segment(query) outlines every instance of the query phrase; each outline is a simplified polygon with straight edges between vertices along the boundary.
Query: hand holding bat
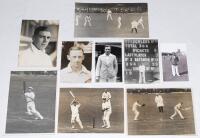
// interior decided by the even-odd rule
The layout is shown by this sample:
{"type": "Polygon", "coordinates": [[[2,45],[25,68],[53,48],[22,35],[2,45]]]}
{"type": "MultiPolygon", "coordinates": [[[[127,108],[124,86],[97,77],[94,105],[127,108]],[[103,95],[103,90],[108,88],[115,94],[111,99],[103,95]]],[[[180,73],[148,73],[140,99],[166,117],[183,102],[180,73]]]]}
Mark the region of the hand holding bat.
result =
{"type": "Polygon", "coordinates": [[[143,107],[147,105],[143,103],[142,106],[143,107]]]}

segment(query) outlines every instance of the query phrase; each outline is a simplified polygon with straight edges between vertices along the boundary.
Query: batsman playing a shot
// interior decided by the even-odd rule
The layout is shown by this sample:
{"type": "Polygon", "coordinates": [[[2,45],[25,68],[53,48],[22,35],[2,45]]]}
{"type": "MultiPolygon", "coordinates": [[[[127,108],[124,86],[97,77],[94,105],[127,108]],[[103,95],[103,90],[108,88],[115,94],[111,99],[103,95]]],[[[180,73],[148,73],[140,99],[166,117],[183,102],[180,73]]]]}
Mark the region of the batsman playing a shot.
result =
{"type": "Polygon", "coordinates": [[[138,111],[138,107],[141,107],[146,105],[144,104],[141,105],[139,102],[140,101],[137,101],[133,103],[132,110],[135,116],[134,117],[135,122],[137,119],[138,121],[138,119],[140,112],[138,111]]]}
{"type": "Polygon", "coordinates": [[[102,116],[103,123],[102,127],[105,128],[110,128],[111,127],[110,124],[110,116],[112,112],[111,104],[110,101],[107,101],[106,98],[103,98],[102,108],[103,114],[103,118],[102,116]]]}
{"type": "Polygon", "coordinates": [[[43,118],[43,116],[36,110],[35,105],[35,100],[34,102],[35,98],[35,93],[33,91],[33,87],[28,87],[28,91],[25,91],[24,95],[25,97],[25,99],[27,103],[27,112],[25,112],[29,115],[34,115],[36,121],[37,120],[42,120],[43,118]]]}
{"type": "Polygon", "coordinates": [[[74,98],[70,105],[71,109],[71,114],[72,112],[71,117],[72,130],[73,129],[75,128],[75,125],[76,121],[82,130],[83,128],[83,126],[79,116],[79,108],[81,105],[75,97],[74,98]]]}
{"type": "Polygon", "coordinates": [[[174,114],[169,117],[171,118],[169,119],[174,120],[174,117],[178,114],[179,115],[181,119],[185,119],[180,110],[184,110],[182,107],[183,103],[181,102],[179,103],[178,104],[174,106],[174,114]]]}

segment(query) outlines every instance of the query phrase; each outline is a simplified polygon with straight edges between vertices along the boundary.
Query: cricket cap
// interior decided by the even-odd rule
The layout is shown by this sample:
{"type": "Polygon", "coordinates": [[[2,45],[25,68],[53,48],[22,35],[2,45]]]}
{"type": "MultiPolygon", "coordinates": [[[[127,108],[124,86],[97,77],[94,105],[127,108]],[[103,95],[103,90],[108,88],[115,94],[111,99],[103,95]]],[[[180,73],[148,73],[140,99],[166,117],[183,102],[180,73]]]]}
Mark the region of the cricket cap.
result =
{"type": "Polygon", "coordinates": [[[27,88],[33,90],[33,87],[29,87],[27,88]]]}

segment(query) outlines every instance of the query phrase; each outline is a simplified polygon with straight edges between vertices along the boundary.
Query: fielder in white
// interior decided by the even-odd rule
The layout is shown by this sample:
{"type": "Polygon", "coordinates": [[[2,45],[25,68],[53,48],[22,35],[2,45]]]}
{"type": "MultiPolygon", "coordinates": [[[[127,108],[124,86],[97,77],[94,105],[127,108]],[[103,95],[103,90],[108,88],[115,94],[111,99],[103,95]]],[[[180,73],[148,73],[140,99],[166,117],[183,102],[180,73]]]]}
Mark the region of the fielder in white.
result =
{"type": "Polygon", "coordinates": [[[170,116],[170,118],[172,121],[177,114],[179,115],[181,119],[185,119],[180,110],[182,109],[182,107],[183,103],[182,102],[178,103],[178,104],[174,106],[174,114],[170,116]]]}
{"type": "Polygon", "coordinates": [[[28,87],[28,91],[27,91],[24,93],[25,99],[27,103],[27,112],[25,112],[29,115],[33,115],[35,118],[35,120],[42,120],[43,118],[43,116],[36,110],[35,105],[35,100],[34,102],[35,98],[35,93],[33,91],[33,87],[28,87]]]}
{"type": "Polygon", "coordinates": [[[121,21],[121,20],[122,19],[120,15],[117,19],[118,25],[118,29],[120,29],[122,24],[121,21]]]}
{"type": "Polygon", "coordinates": [[[138,24],[142,26],[143,30],[144,28],[143,19],[142,15],[138,21],[138,24]]]}
{"type": "Polygon", "coordinates": [[[103,116],[102,118],[103,122],[103,123],[102,127],[105,128],[110,128],[111,127],[110,122],[110,116],[112,112],[112,109],[111,104],[108,100],[107,102],[105,97],[103,100],[102,106],[103,116]]]}
{"type": "Polygon", "coordinates": [[[144,30],[143,20],[142,16],[138,21],[133,20],[131,23],[131,32],[132,34],[134,29],[136,33],[138,32],[137,29],[140,24],[144,30]]]}
{"type": "Polygon", "coordinates": [[[88,15],[86,17],[85,15],[84,21],[85,19],[84,26],[85,27],[87,26],[87,22],[89,26],[93,26],[91,24],[91,17],[92,16],[88,15]]]}
{"type": "Polygon", "coordinates": [[[81,17],[78,13],[75,17],[75,25],[78,26],[79,26],[79,18],[81,17]]]}
{"type": "Polygon", "coordinates": [[[109,91],[108,92],[106,88],[105,90],[102,94],[102,100],[105,99],[106,99],[106,101],[110,102],[111,98],[111,95],[109,91]]]}
{"type": "Polygon", "coordinates": [[[164,109],[164,104],[162,96],[160,94],[156,94],[155,98],[155,102],[159,111],[159,112],[163,113],[164,112],[163,107],[164,109]]]}
{"type": "Polygon", "coordinates": [[[139,101],[137,101],[133,103],[132,110],[135,116],[134,117],[135,122],[137,119],[138,121],[138,119],[140,112],[138,111],[138,107],[141,107],[143,105],[139,104],[139,101]]]}
{"type": "Polygon", "coordinates": [[[110,18],[111,22],[113,20],[112,17],[112,12],[109,8],[107,11],[107,22],[110,18]]]}
{"type": "Polygon", "coordinates": [[[75,126],[76,121],[82,130],[83,128],[83,126],[79,116],[79,109],[81,105],[76,98],[74,98],[70,105],[71,109],[71,119],[72,129],[76,128],[75,127],[75,126]]]}

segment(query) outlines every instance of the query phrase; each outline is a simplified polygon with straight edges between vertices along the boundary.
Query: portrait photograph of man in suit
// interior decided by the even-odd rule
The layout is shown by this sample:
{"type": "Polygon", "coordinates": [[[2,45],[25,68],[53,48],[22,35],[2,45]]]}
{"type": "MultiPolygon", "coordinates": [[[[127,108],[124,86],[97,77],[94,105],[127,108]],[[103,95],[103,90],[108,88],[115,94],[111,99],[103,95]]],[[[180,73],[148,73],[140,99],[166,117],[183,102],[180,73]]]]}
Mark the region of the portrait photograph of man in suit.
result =
{"type": "Polygon", "coordinates": [[[96,64],[96,82],[112,82],[110,83],[121,82],[122,80],[122,67],[121,50],[121,43],[117,42],[108,42],[106,43],[102,42],[100,43],[96,43],[96,47],[95,48],[96,52],[95,56],[96,64]]]}

